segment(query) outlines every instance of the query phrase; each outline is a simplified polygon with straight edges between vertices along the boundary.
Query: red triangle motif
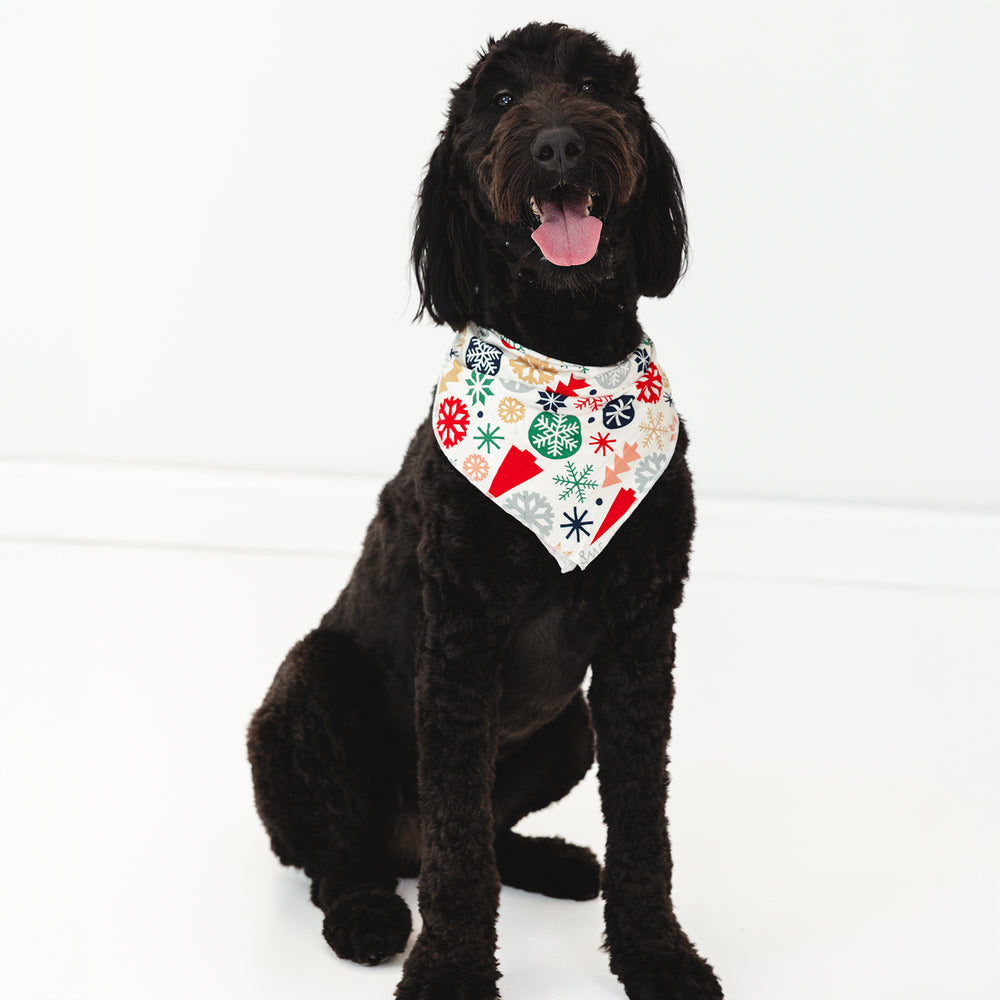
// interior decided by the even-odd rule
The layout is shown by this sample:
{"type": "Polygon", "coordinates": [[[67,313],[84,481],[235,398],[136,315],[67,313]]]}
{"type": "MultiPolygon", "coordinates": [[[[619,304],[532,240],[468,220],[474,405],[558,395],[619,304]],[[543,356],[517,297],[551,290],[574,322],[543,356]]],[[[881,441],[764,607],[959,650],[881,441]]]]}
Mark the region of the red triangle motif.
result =
{"type": "Polygon", "coordinates": [[[491,496],[495,498],[539,474],[542,470],[534,456],[527,450],[512,446],[508,451],[496,473],[488,491],[491,496]]]}
{"type": "Polygon", "coordinates": [[[576,376],[571,374],[570,378],[568,383],[561,381],[557,384],[555,391],[566,396],[576,396],[576,389],[589,387],[587,381],[582,379],[578,379],[576,376]]]}
{"type": "Polygon", "coordinates": [[[635,502],[637,498],[634,490],[624,488],[619,491],[598,530],[591,541],[591,545],[620,520],[635,502]]]}

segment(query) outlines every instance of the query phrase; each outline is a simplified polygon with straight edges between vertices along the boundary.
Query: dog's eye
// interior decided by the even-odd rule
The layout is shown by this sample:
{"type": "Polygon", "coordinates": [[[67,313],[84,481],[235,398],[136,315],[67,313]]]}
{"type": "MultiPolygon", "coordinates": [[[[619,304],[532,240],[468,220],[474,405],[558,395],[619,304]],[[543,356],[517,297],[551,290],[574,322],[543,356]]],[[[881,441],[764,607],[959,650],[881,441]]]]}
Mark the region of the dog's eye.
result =
{"type": "Polygon", "coordinates": [[[497,93],[493,99],[494,103],[502,108],[506,108],[512,105],[515,100],[514,96],[508,91],[504,90],[497,93]]]}
{"type": "Polygon", "coordinates": [[[599,89],[599,86],[596,80],[590,79],[589,78],[584,80],[580,83],[579,90],[583,93],[592,95],[597,93],[599,89]]]}

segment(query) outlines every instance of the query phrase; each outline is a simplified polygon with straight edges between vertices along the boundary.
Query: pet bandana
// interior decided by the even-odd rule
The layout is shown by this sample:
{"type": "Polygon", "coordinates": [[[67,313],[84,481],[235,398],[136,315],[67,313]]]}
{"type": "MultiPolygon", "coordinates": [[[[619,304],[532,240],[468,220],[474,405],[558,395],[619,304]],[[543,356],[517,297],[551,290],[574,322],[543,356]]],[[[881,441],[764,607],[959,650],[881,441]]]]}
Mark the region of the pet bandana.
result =
{"type": "Polygon", "coordinates": [[[678,421],[668,382],[658,366],[652,342],[647,337],[623,362],[611,367],[587,367],[538,356],[492,331],[470,325],[456,337],[441,377],[432,410],[432,422],[439,447],[466,479],[540,539],[565,572],[586,567],[603,549],[667,467],[677,442],[678,421]]]}

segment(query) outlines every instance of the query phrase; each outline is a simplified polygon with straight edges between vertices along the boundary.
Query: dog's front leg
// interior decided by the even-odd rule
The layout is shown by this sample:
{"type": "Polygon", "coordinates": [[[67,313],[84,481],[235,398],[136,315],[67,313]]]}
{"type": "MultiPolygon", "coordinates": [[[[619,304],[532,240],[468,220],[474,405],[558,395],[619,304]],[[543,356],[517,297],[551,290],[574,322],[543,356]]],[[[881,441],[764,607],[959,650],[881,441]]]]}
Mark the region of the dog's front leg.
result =
{"type": "Polygon", "coordinates": [[[711,968],[697,953],[677,922],[671,902],[671,859],[665,812],[667,792],[667,748],[673,692],[674,635],[672,614],[661,612],[615,626],[614,637],[594,658],[590,699],[597,738],[600,790],[607,831],[604,877],[606,940],[612,970],[623,983],[631,1000],[716,1000],[723,995],[711,968]]]}
{"type": "Polygon", "coordinates": [[[494,823],[491,799],[495,770],[499,689],[498,662],[507,616],[496,608],[501,602],[476,595],[470,586],[433,580],[424,583],[426,630],[418,660],[416,684],[416,721],[422,844],[418,899],[424,927],[406,962],[396,996],[401,1000],[492,1000],[497,997],[496,924],[500,885],[494,852],[494,823]]]}

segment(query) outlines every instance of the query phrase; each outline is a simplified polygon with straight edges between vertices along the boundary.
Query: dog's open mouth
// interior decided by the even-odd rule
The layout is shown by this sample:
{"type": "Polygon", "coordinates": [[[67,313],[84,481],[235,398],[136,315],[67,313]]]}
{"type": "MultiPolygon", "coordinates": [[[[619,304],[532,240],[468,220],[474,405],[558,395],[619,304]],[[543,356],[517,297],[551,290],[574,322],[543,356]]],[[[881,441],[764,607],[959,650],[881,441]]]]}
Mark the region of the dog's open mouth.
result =
{"type": "Polygon", "coordinates": [[[532,238],[548,261],[559,266],[571,266],[585,264],[596,255],[603,224],[597,213],[600,206],[601,197],[599,193],[558,187],[540,199],[532,196],[529,206],[537,224],[532,233],[532,238]]]}

